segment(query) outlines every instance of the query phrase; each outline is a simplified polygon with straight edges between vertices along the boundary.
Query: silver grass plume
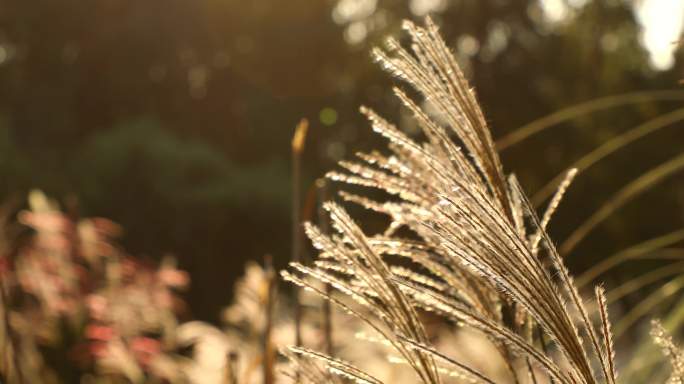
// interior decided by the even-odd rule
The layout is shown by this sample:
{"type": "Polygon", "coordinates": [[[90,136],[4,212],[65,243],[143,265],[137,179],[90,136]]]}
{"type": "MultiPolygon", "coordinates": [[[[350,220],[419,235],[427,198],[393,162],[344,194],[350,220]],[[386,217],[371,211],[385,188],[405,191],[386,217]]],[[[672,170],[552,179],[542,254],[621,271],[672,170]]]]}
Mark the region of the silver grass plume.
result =
{"type": "Polygon", "coordinates": [[[669,378],[667,382],[669,384],[680,384],[684,383],[684,351],[675,344],[672,338],[661,323],[659,320],[653,320],[652,323],[651,336],[656,345],[662,348],[663,352],[668,359],[672,370],[669,378]]]}
{"type": "MultiPolygon", "coordinates": [[[[540,220],[514,175],[506,177],[481,108],[463,74],[429,17],[423,28],[406,21],[403,26],[411,38],[410,51],[389,38],[386,50],[375,49],[372,54],[385,70],[412,86],[431,107],[429,113],[398,87],[392,91],[412,114],[428,140],[419,144],[369,108],[361,107],[375,132],[389,140],[389,155],[376,152],[358,154],[358,160],[339,163],[345,172],[330,172],[329,179],[381,190],[396,198],[389,201],[377,201],[343,191],[340,195],[345,200],[390,217],[391,223],[382,235],[366,236],[340,205],[328,201],[323,207],[329,212],[336,235],[326,235],[310,223],[305,225],[306,233],[321,253],[312,267],[293,262],[290,270],[282,273],[284,278],[321,296],[367,323],[415,372],[418,383],[441,383],[447,376],[456,376],[464,382],[493,383],[489,377],[439,352],[431,345],[417,310],[432,311],[461,325],[472,327],[486,334],[507,362],[513,382],[520,380],[515,358],[525,360],[532,382],[536,382],[533,365],[545,372],[554,383],[615,383],[614,354],[603,290],[596,290],[602,324],[598,333],[575,284],[545,229],[577,171],[569,172],[540,220]],[[551,356],[543,341],[534,339],[531,329],[538,328],[554,344],[558,353],[551,356]],[[398,256],[421,268],[408,268],[389,265],[398,256]],[[413,232],[418,240],[398,237],[395,232],[403,226],[413,232]],[[505,307],[514,309],[514,322],[506,319],[505,307]],[[334,293],[323,291],[317,281],[331,286],[334,293]]],[[[332,357],[294,347],[290,351],[296,370],[304,358],[314,359],[332,373],[359,382],[370,381],[350,365],[340,364],[332,357]]]]}

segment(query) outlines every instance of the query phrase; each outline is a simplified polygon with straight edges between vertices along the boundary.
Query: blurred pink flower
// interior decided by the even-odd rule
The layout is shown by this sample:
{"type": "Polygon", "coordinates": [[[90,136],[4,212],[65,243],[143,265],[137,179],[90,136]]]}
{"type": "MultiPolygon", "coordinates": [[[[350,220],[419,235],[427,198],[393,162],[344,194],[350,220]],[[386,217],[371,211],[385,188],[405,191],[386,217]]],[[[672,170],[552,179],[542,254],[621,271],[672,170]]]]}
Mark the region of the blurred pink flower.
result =
{"type": "Polygon", "coordinates": [[[8,274],[11,273],[13,266],[11,262],[7,256],[0,256],[0,276],[3,276],[8,274]]]}
{"type": "Polygon", "coordinates": [[[27,211],[22,211],[18,216],[19,222],[37,230],[57,232],[61,232],[66,231],[70,224],[70,222],[61,212],[41,212],[39,213],[27,211]]]}
{"type": "Polygon", "coordinates": [[[108,219],[104,218],[91,218],[90,220],[98,232],[102,235],[108,237],[115,237],[120,235],[122,231],[120,226],[114,222],[108,219]]]}
{"type": "Polygon", "coordinates": [[[99,320],[103,319],[108,308],[108,303],[106,298],[101,295],[91,294],[86,299],[86,304],[89,310],[90,314],[93,319],[99,320]]]}
{"type": "Polygon", "coordinates": [[[147,366],[153,358],[161,352],[161,343],[157,340],[147,337],[134,337],[130,342],[130,348],[136,357],[136,358],[143,366],[147,366]]]}
{"type": "Polygon", "coordinates": [[[107,356],[107,343],[105,342],[101,342],[97,341],[99,342],[93,342],[89,344],[88,348],[89,352],[93,357],[98,358],[103,358],[107,356]]]}
{"type": "Polygon", "coordinates": [[[184,287],[188,285],[190,280],[189,276],[186,272],[178,270],[174,268],[168,267],[163,267],[158,271],[157,275],[162,284],[172,287],[176,287],[180,288],[184,287]]]}
{"type": "Polygon", "coordinates": [[[92,324],[87,326],[85,330],[85,334],[88,339],[103,341],[107,341],[111,339],[111,338],[115,336],[116,332],[113,328],[109,326],[97,325],[92,324]]]}

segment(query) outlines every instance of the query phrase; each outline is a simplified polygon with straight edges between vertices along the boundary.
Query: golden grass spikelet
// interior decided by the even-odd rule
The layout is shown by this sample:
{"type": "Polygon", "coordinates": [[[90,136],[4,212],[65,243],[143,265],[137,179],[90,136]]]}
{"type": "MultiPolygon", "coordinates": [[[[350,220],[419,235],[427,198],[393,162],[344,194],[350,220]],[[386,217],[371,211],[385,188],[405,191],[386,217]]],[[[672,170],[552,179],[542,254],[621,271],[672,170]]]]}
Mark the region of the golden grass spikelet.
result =
{"type": "Polygon", "coordinates": [[[652,320],[651,336],[655,344],[660,347],[670,363],[672,371],[670,377],[667,382],[669,384],[679,384],[684,383],[684,353],[674,342],[672,338],[663,326],[659,320],[652,320]]]}
{"type": "Polygon", "coordinates": [[[615,366],[615,354],[612,335],[611,326],[608,315],[608,307],[604,288],[600,285],[595,287],[595,294],[600,317],[603,341],[605,352],[609,366],[609,370],[607,376],[608,383],[615,384],[617,380],[617,372],[615,366]]]}
{"type": "Polygon", "coordinates": [[[340,381],[323,373],[317,368],[315,364],[306,364],[312,360],[321,362],[330,373],[351,380],[357,384],[382,384],[379,380],[344,361],[330,357],[318,352],[302,347],[290,347],[280,352],[292,360],[296,362],[299,368],[305,367],[314,369],[299,369],[299,372],[305,372],[309,374],[308,380],[312,383],[330,382],[337,383],[340,381]],[[300,357],[306,357],[301,360],[300,357]]]}
{"type": "Polygon", "coordinates": [[[403,26],[411,38],[410,52],[389,38],[386,51],[375,49],[372,56],[389,72],[413,87],[432,106],[430,114],[398,87],[392,91],[412,114],[428,140],[419,143],[367,107],[360,108],[374,131],[388,140],[390,155],[374,152],[357,154],[358,162],[341,161],[342,170],[327,174],[331,180],[378,189],[395,197],[389,201],[378,201],[344,191],[340,193],[341,199],[388,216],[391,222],[382,234],[367,237],[341,206],[331,202],[323,204],[337,233],[329,237],[312,225],[305,224],[306,232],[321,257],[311,268],[293,263],[290,272],[283,272],[283,277],[325,298],[370,325],[380,338],[401,356],[392,360],[410,365],[421,383],[442,383],[442,378],[457,376],[476,383],[493,383],[487,376],[437,350],[430,341],[417,309],[431,311],[461,326],[473,327],[486,335],[507,364],[511,380],[517,384],[524,375],[534,382],[541,371],[557,384],[615,383],[614,353],[603,289],[596,290],[601,318],[601,338],[572,279],[545,228],[578,171],[569,170],[541,220],[514,175],[505,175],[483,114],[473,92],[433,23],[428,17],[423,28],[406,21],[403,26]],[[555,346],[556,355],[550,354],[541,336],[533,337],[532,328],[540,329],[555,346]],[[329,284],[337,293],[327,294],[309,279],[329,284]],[[395,236],[403,226],[415,235],[409,239],[395,236]],[[416,267],[393,264],[398,256],[416,267]],[[550,259],[551,271],[542,257],[550,259]]]}

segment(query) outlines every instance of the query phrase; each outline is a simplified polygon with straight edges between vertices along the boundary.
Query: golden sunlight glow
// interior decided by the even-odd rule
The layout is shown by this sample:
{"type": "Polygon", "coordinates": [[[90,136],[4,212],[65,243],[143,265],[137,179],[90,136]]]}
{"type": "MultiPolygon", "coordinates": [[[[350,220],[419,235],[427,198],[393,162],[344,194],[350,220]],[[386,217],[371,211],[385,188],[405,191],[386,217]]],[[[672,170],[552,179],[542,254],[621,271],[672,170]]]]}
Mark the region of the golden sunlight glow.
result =
{"type": "Polygon", "coordinates": [[[674,63],[673,53],[677,46],[676,42],[680,37],[684,15],[684,0],[642,0],[638,6],[637,13],[639,20],[643,26],[642,37],[642,42],[650,54],[651,63],[654,68],[661,70],[669,69],[674,63]]]}

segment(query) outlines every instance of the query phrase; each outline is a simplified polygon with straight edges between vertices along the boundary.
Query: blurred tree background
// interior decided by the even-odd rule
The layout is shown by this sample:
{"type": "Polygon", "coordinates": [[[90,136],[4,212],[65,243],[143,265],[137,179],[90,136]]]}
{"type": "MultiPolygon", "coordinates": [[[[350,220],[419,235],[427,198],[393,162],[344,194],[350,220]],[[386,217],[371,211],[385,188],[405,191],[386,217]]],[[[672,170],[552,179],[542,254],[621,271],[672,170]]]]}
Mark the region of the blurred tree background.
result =
{"type": "MultiPolygon", "coordinates": [[[[296,121],[305,116],[313,122],[305,149],[304,184],[308,186],[339,160],[378,143],[357,111],[359,104],[372,106],[411,133],[415,128],[390,94],[391,80],[370,61],[369,49],[389,33],[397,34],[402,18],[418,19],[430,12],[441,26],[444,35],[473,82],[497,138],[533,120],[570,105],[606,95],[658,89],[676,89],[684,73],[682,50],[668,63],[645,48],[641,10],[649,1],[613,0],[342,0],[336,1],[132,0],[5,0],[0,6],[0,197],[24,196],[30,188],[39,188],[66,203],[76,201],[81,214],[110,217],[126,229],[122,244],[133,253],[158,258],[172,252],[194,279],[188,297],[194,316],[213,321],[230,298],[233,281],[242,271],[244,261],[272,254],[280,267],[289,259],[290,172],[289,143],[296,121]]],[[[617,134],[683,105],[681,100],[649,101],[584,115],[506,150],[503,155],[508,171],[515,171],[531,193],[576,159],[617,134]]],[[[674,124],[614,155],[582,174],[560,211],[553,234],[560,241],[626,183],[684,150],[681,124],[674,124]]],[[[576,272],[622,248],[680,227],[684,222],[684,177],[680,174],[656,186],[602,225],[572,254],[569,264],[576,272]]],[[[607,279],[622,280],[635,266],[613,271],[607,279]]],[[[676,17],[683,17],[680,0],[670,2],[676,17]]]]}

